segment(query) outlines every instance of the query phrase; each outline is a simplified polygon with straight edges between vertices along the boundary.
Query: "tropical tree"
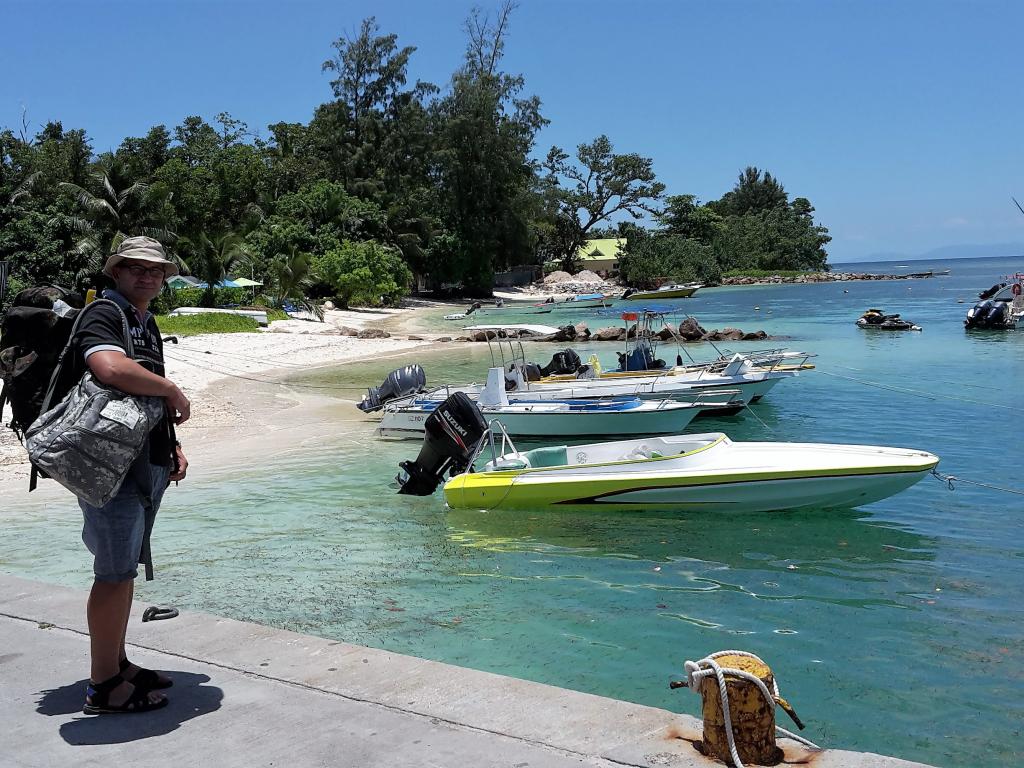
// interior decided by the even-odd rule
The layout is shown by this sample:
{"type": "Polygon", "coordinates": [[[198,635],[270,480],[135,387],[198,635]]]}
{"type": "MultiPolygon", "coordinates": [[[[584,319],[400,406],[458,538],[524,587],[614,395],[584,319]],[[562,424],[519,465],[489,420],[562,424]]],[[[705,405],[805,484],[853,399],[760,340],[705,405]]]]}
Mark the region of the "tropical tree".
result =
{"type": "Polygon", "coordinates": [[[173,240],[175,234],[163,228],[148,226],[144,203],[148,184],[127,178],[123,163],[115,157],[109,157],[92,175],[94,190],[71,182],[60,182],[60,189],[72,198],[79,214],[71,218],[70,224],[77,237],[73,252],[85,259],[81,272],[99,273],[105,259],[126,236],[144,234],[164,242],[173,240]]]}
{"type": "Polygon", "coordinates": [[[453,76],[450,93],[434,106],[438,137],[436,159],[444,226],[458,240],[460,252],[472,255],[461,278],[469,294],[489,295],[492,289],[494,268],[531,262],[535,246],[525,203],[536,181],[536,169],[530,158],[537,131],[545,124],[538,97],[521,97],[525,79],[499,71],[513,3],[504,3],[495,21],[475,10],[466,22],[467,47],[463,65],[453,76]]]}
{"type": "Polygon", "coordinates": [[[786,207],[788,203],[788,195],[779,181],[768,172],[749,165],[739,176],[734,188],[719,199],[708,204],[713,210],[723,216],[741,216],[760,213],[786,207]]]}
{"type": "Polygon", "coordinates": [[[625,214],[637,220],[645,213],[655,214],[659,212],[654,206],[666,187],[656,180],[652,160],[636,154],[614,154],[612,142],[603,134],[589,144],[579,144],[574,162],[560,147],[552,147],[543,165],[548,173],[546,180],[558,200],[558,239],[552,249],[567,271],[575,271],[577,253],[584,244],[590,231],[601,222],[608,222],[617,214],[625,214]]]}
{"type": "Polygon", "coordinates": [[[202,278],[207,284],[201,303],[202,306],[213,306],[214,302],[215,289],[237,265],[252,256],[246,244],[244,233],[230,230],[217,232],[198,232],[180,238],[177,243],[177,251],[187,269],[194,275],[202,278]]]}
{"type": "Polygon", "coordinates": [[[270,294],[272,303],[277,307],[283,307],[289,302],[302,307],[322,319],[323,311],[319,304],[308,299],[307,292],[314,282],[312,278],[313,259],[312,254],[300,250],[292,244],[286,250],[275,255],[269,264],[270,294]]]}

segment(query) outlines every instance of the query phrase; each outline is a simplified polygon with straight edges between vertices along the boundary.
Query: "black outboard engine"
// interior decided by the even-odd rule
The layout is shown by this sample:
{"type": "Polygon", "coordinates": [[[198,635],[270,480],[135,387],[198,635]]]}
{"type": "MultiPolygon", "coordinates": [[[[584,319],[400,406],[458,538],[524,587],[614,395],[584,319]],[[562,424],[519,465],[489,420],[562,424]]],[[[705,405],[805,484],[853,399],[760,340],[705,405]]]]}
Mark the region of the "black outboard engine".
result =
{"type": "Polygon", "coordinates": [[[964,324],[967,329],[976,328],[980,329],[1001,328],[1006,326],[1009,308],[1006,302],[988,300],[979,302],[968,311],[964,324]]]}
{"type": "Polygon", "coordinates": [[[470,306],[465,313],[466,317],[467,316],[473,313],[473,312],[482,308],[482,304],[478,301],[474,301],[470,306]]]}
{"type": "Polygon", "coordinates": [[[652,350],[646,346],[637,346],[627,354],[618,352],[619,371],[659,370],[664,369],[666,365],[665,361],[659,358],[655,358],[652,350]]]}
{"type": "Polygon", "coordinates": [[[566,375],[575,374],[581,366],[582,362],[578,354],[573,349],[565,349],[565,350],[555,353],[547,366],[540,367],[540,372],[543,376],[558,375],[566,375]]]}
{"type": "Polygon", "coordinates": [[[425,496],[432,494],[444,479],[446,472],[453,475],[465,470],[477,445],[487,429],[487,423],[474,402],[463,392],[456,392],[439,405],[427,419],[424,425],[424,441],[415,461],[404,461],[400,463],[401,471],[395,479],[400,484],[399,494],[425,496]]]}
{"type": "Polygon", "coordinates": [[[386,403],[391,400],[424,391],[426,384],[425,372],[419,364],[413,364],[390,372],[380,387],[371,387],[357,407],[364,412],[370,412],[380,409],[386,403]]]}
{"type": "Polygon", "coordinates": [[[521,370],[527,382],[533,382],[538,381],[543,377],[542,368],[537,363],[527,362],[522,365],[521,370]]]}

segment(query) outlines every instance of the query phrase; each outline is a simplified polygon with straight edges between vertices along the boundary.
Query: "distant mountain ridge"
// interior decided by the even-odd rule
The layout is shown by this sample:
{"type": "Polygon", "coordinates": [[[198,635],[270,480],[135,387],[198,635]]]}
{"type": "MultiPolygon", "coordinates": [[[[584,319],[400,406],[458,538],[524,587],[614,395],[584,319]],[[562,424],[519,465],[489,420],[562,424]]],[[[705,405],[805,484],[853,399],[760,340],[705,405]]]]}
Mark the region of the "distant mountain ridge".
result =
{"type": "Polygon", "coordinates": [[[913,255],[894,252],[878,252],[867,256],[854,262],[938,260],[969,258],[1000,257],[1011,257],[1024,254],[1024,243],[1018,242],[1008,243],[976,244],[960,244],[940,247],[921,254],[913,255]]]}

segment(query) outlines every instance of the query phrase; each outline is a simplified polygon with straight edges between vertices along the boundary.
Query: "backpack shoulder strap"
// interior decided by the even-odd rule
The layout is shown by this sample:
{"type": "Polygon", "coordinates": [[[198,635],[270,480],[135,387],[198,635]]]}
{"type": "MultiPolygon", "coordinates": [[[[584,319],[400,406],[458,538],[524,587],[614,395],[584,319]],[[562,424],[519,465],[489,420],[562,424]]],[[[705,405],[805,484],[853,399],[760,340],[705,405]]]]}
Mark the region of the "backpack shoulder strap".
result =
{"type": "Polygon", "coordinates": [[[75,319],[68,340],[59,356],[50,380],[41,408],[40,412],[44,413],[50,409],[63,366],[70,351],[74,344],[76,334],[83,319],[90,308],[100,305],[110,305],[116,308],[122,323],[122,329],[126,350],[126,354],[130,359],[134,359],[134,347],[131,336],[126,315],[119,305],[110,299],[101,298],[95,300],[82,309],[75,319]]]}

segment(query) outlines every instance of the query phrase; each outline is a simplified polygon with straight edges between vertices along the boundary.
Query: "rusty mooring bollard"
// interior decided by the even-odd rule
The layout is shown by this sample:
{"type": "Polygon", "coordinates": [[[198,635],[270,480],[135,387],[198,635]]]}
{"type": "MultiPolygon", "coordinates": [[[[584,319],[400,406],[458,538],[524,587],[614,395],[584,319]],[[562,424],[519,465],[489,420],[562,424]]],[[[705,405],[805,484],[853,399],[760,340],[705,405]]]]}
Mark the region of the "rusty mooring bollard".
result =
{"type": "MultiPolygon", "coordinates": [[[[787,702],[781,698],[770,667],[758,657],[742,651],[720,651],[697,662],[687,661],[685,665],[688,677],[686,683],[671,683],[670,688],[689,686],[702,697],[703,741],[699,746],[703,753],[731,765],[742,766],[746,764],[777,765],[784,757],[783,752],[776,744],[775,704],[780,704],[800,728],[804,727],[787,702]],[[724,696],[720,680],[724,682],[724,696]]],[[[813,747],[811,743],[794,735],[799,740],[813,747]]]]}

